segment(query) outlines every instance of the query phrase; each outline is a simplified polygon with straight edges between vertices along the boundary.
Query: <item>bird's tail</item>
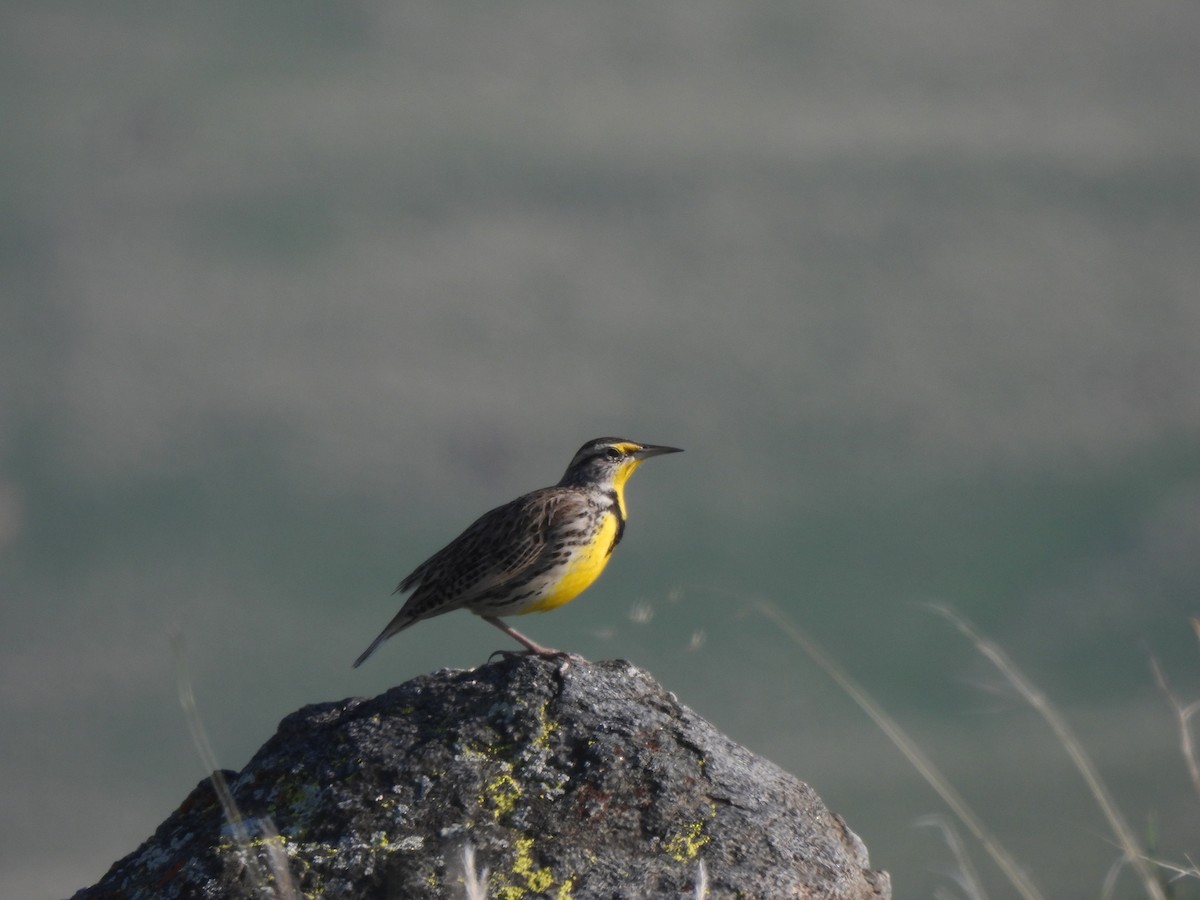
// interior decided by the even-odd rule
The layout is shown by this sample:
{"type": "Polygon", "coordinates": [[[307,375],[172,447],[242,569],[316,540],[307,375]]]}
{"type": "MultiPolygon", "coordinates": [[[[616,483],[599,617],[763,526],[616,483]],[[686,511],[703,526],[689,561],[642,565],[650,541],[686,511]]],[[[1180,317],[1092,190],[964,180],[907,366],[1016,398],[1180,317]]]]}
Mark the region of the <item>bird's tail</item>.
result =
{"type": "Polygon", "coordinates": [[[416,617],[402,611],[395,616],[360,656],[353,663],[354,668],[359,667],[384,641],[417,621],[416,617]]]}

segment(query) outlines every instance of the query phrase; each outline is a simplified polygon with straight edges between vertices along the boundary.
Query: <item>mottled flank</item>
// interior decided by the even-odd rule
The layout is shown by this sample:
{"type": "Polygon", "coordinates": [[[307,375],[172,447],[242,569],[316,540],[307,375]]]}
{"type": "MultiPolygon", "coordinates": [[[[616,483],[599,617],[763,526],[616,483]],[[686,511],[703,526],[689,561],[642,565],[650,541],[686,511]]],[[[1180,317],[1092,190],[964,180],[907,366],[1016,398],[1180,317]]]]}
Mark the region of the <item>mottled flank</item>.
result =
{"type": "Polygon", "coordinates": [[[268,850],[282,843],[296,891],[306,898],[461,898],[464,877],[485,876],[488,898],[640,898],[693,896],[702,878],[709,897],[889,899],[889,876],[870,869],[865,846],[808,786],[724,737],[644,673],[622,660],[595,664],[521,656],[467,671],[444,671],[418,678],[378,696],[309,706],[289,716],[241,773],[225,773],[250,835],[241,846],[234,838],[208,781],[203,782],[139,849],[115,864],[98,885],[76,893],[75,900],[275,897],[256,878],[269,882],[268,850]],[[466,876],[463,859],[472,860],[472,876],[466,876]],[[269,819],[279,837],[264,829],[269,819]]]}

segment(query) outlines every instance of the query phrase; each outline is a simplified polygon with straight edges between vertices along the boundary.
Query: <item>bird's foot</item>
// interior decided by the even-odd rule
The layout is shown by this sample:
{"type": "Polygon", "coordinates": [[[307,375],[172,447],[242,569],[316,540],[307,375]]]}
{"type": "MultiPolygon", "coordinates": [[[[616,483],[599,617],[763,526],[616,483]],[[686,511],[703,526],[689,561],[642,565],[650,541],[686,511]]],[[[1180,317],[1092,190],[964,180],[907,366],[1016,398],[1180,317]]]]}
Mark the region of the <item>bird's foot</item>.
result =
{"type": "Polygon", "coordinates": [[[521,650],[496,650],[488,658],[489,663],[497,657],[508,659],[514,657],[525,657],[534,656],[545,659],[558,660],[568,663],[570,662],[583,663],[588,661],[580,655],[564,651],[556,650],[539,646],[538,649],[528,648],[521,650]]]}

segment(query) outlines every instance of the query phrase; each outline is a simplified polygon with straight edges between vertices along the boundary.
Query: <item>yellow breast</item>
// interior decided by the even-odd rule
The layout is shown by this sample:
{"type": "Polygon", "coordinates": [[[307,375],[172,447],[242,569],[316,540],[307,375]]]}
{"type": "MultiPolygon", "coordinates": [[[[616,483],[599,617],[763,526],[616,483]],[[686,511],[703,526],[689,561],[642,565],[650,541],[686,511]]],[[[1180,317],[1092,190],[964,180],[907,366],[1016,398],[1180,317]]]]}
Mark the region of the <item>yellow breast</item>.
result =
{"type": "Polygon", "coordinates": [[[588,544],[580,547],[566,565],[560,577],[548,592],[521,613],[548,611],[571,601],[595,581],[607,564],[618,528],[618,517],[609,511],[604,516],[593,540],[588,544]]]}

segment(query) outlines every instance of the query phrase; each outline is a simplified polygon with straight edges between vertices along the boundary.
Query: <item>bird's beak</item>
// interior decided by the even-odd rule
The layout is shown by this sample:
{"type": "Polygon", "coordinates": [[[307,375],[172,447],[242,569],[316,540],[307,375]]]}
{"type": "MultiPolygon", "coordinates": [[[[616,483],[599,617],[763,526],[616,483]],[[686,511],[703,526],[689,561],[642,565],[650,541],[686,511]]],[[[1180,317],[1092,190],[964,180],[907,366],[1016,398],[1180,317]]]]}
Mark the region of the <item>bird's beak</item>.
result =
{"type": "Polygon", "coordinates": [[[667,446],[653,445],[643,445],[637,450],[633,452],[632,456],[637,460],[641,461],[655,456],[672,453],[683,452],[681,448],[676,448],[667,446]]]}

